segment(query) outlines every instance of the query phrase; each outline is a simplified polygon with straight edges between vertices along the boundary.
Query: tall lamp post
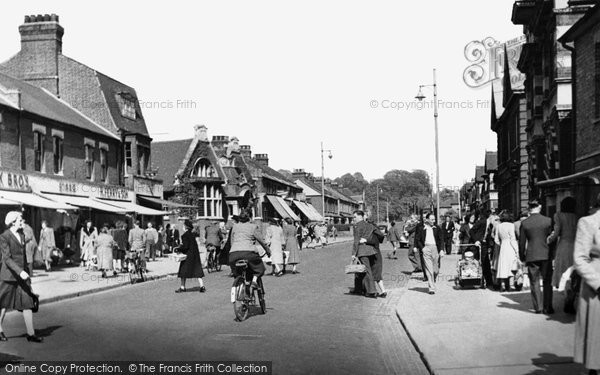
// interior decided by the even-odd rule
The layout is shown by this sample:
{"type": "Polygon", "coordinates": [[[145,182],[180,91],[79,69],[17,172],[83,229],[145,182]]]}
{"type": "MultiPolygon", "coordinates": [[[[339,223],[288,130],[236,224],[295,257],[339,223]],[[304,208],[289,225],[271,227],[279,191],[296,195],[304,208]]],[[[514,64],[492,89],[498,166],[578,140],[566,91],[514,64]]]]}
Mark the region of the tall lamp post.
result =
{"type": "Polygon", "coordinates": [[[438,113],[437,92],[436,73],[436,69],[433,69],[433,85],[419,85],[419,92],[415,98],[421,101],[426,98],[422,91],[422,87],[433,87],[434,103],[434,114],[435,136],[435,152],[436,174],[436,189],[435,187],[436,195],[436,220],[438,219],[440,202],[439,186],[439,158],[438,135],[438,113]]]}
{"type": "Polygon", "coordinates": [[[321,142],[321,168],[322,172],[321,177],[321,182],[322,204],[322,211],[323,221],[325,218],[325,184],[324,179],[325,181],[324,172],[324,153],[328,151],[328,158],[333,159],[332,150],[324,150],[323,146],[323,142],[321,142]]]}
{"type": "Polygon", "coordinates": [[[376,193],[377,211],[377,224],[379,223],[380,215],[379,195],[380,189],[379,185],[376,185],[377,188],[376,193]]]}

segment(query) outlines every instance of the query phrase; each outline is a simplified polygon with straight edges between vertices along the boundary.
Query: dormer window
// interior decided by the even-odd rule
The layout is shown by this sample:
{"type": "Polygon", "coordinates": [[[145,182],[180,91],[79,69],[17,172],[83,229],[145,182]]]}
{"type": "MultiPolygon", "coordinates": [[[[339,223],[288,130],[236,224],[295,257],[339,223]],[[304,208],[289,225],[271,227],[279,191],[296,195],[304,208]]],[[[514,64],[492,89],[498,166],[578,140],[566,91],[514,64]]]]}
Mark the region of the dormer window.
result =
{"type": "Polygon", "coordinates": [[[135,99],[131,94],[122,92],[116,95],[117,102],[118,102],[121,113],[122,116],[129,119],[134,120],[137,118],[136,114],[135,99]]]}

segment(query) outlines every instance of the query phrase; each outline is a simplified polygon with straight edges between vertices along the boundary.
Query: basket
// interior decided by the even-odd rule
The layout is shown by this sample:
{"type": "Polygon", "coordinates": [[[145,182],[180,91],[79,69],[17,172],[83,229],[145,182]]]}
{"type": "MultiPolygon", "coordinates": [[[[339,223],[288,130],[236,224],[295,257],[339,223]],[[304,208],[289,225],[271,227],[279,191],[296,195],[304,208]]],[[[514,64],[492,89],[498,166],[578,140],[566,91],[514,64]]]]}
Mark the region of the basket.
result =
{"type": "Polygon", "coordinates": [[[366,267],[364,264],[358,263],[358,261],[355,262],[357,263],[352,263],[348,265],[345,266],[345,273],[348,274],[355,274],[366,273],[366,267]]]}
{"type": "Polygon", "coordinates": [[[178,262],[184,261],[187,257],[187,255],[186,254],[178,253],[173,253],[169,254],[169,259],[173,261],[178,262]]]}

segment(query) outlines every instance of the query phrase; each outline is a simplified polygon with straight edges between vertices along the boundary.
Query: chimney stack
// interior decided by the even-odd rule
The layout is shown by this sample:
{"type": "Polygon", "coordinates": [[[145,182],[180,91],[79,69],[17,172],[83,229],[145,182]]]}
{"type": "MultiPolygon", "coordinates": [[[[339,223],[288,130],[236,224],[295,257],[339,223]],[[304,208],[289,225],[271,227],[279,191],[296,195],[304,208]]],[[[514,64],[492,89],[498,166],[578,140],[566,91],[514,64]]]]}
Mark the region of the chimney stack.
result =
{"type": "Polygon", "coordinates": [[[208,142],[207,127],[204,125],[195,125],[194,128],[194,138],[198,139],[200,141],[204,142],[208,142]]]}
{"type": "Polygon", "coordinates": [[[304,169],[294,169],[292,173],[292,176],[296,179],[304,179],[308,177],[308,173],[306,173],[304,169]]]}
{"type": "Polygon", "coordinates": [[[64,33],[64,29],[59,23],[59,16],[55,14],[49,15],[47,14],[43,15],[38,15],[24,16],[24,23],[18,28],[21,36],[21,49],[20,53],[21,61],[27,65],[26,74],[22,77],[17,77],[29,82],[37,86],[43,87],[55,95],[59,96],[58,79],[58,57],[62,52],[62,37],[64,33]]]}
{"type": "Polygon", "coordinates": [[[246,159],[251,159],[252,156],[251,147],[250,145],[241,145],[240,148],[240,152],[242,156],[246,159]]]}
{"type": "Polygon", "coordinates": [[[214,136],[213,135],[211,144],[215,149],[220,151],[224,150],[229,142],[229,136],[214,136]]]}
{"type": "Polygon", "coordinates": [[[268,154],[256,154],[254,158],[255,161],[259,164],[264,166],[268,166],[269,165],[269,161],[268,154]]]}

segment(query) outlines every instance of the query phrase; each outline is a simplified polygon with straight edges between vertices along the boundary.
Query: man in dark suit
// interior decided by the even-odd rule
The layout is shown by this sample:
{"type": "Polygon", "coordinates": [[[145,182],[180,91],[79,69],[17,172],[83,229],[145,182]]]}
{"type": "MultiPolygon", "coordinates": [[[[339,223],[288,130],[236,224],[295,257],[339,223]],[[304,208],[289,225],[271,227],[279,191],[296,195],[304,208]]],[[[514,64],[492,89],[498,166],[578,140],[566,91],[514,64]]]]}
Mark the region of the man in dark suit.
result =
{"type": "Polygon", "coordinates": [[[447,255],[451,254],[454,231],[455,227],[451,217],[450,216],[446,216],[445,218],[445,222],[443,223],[441,227],[443,235],[443,236],[444,247],[447,255]]]}
{"type": "Polygon", "coordinates": [[[529,202],[530,216],[521,223],[519,239],[519,252],[521,260],[525,262],[528,268],[533,306],[536,313],[552,314],[554,311],[552,305],[552,276],[553,272],[552,265],[552,255],[547,243],[547,238],[550,234],[552,230],[552,224],[551,219],[545,216],[541,215],[541,204],[536,200],[529,202]],[[543,297],[540,288],[540,279],[543,279],[543,297]],[[539,308],[543,306],[543,310],[539,308]]]}
{"type": "Polygon", "coordinates": [[[415,245],[423,255],[423,264],[424,272],[427,278],[429,294],[434,294],[436,289],[435,284],[439,270],[439,261],[440,253],[444,250],[442,230],[435,225],[435,215],[432,213],[426,215],[426,219],[423,225],[418,231],[415,237],[415,245]]]}
{"type": "Polygon", "coordinates": [[[472,242],[479,246],[479,247],[473,250],[476,259],[480,260],[483,276],[482,283],[482,287],[491,286],[493,285],[493,280],[490,261],[490,250],[487,243],[485,241],[484,242],[487,230],[487,222],[490,212],[487,212],[480,216],[477,213],[475,214],[478,218],[473,225],[469,232],[469,235],[472,242]]]}

